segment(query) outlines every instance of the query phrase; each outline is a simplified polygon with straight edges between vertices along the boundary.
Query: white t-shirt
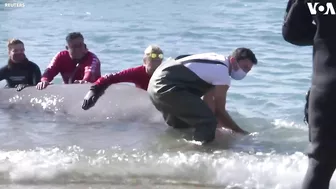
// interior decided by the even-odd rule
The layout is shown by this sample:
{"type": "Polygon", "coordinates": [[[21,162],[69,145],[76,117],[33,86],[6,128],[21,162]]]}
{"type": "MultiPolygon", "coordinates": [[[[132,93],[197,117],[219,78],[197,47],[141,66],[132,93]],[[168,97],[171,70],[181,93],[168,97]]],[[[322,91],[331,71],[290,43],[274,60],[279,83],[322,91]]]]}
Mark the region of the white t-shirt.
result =
{"type": "Polygon", "coordinates": [[[197,62],[193,63],[194,62],[185,63],[184,66],[188,68],[205,81],[213,85],[226,85],[230,86],[231,82],[231,78],[229,74],[229,65],[228,58],[223,55],[218,54],[214,53],[203,53],[201,54],[197,54],[193,55],[177,60],[178,61],[182,61],[192,59],[202,59],[219,61],[225,64],[225,65],[220,64],[204,63],[197,62]]]}

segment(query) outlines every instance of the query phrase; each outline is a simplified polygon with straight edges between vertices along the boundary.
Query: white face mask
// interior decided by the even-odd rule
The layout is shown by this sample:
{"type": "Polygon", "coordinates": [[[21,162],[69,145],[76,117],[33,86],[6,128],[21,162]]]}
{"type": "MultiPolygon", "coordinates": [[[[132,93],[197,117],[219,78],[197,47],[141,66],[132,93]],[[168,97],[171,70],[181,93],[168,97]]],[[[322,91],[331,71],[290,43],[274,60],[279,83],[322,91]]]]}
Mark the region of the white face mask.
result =
{"type": "Polygon", "coordinates": [[[232,69],[231,76],[233,79],[237,80],[241,80],[245,77],[247,73],[242,70],[237,63],[238,69],[237,71],[236,69],[236,71],[232,69]]]}

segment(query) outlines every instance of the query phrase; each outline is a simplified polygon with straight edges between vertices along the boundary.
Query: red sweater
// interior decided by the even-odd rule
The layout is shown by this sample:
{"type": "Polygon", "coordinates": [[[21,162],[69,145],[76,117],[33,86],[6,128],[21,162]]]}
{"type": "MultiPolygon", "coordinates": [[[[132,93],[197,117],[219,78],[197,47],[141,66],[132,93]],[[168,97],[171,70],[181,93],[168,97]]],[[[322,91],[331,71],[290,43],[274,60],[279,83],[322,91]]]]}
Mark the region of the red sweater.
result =
{"type": "Polygon", "coordinates": [[[131,68],[115,73],[110,74],[103,77],[100,77],[95,83],[95,85],[99,87],[100,86],[108,87],[110,85],[115,83],[126,82],[135,83],[136,87],[140,88],[144,90],[148,90],[147,89],[149,82],[151,76],[147,74],[144,65],[132,68],[131,68]]]}
{"type": "Polygon", "coordinates": [[[67,83],[72,83],[76,80],[84,80],[91,83],[95,82],[101,75],[100,65],[100,61],[95,54],[89,51],[85,56],[79,63],[77,69],[76,66],[77,62],[74,62],[71,58],[68,51],[66,50],[58,53],[54,57],[42,76],[41,81],[47,81],[51,82],[57,74],[61,74],[64,83],[69,84],[67,83]],[[70,78],[72,80],[69,82],[70,78]]]}

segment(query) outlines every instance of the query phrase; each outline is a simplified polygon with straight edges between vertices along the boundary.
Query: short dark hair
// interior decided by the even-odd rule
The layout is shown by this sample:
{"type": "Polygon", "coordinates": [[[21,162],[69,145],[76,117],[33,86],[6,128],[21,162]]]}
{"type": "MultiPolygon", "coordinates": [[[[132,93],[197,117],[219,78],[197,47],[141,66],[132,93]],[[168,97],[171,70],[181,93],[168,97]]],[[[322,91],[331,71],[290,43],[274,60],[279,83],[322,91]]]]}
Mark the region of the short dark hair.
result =
{"type": "Polygon", "coordinates": [[[237,61],[243,60],[245,59],[249,59],[252,63],[256,65],[258,61],[255,55],[252,51],[253,50],[251,50],[247,48],[242,47],[235,49],[232,54],[232,58],[233,56],[236,60],[237,61]]]}
{"type": "Polygon", "coordinates": [[[72,40],[77,38],[81,38],[84,39],[83,35],[79,32],[73,32],[69,33],[66,37],[66,41],[68,42],[72,40]]]}
{"type": "Polygon", "coordinates": [[[16,38],[8,40],[8,43],[7,44],[8,50],[11,49],[12,44],[13,45],[20,44],[24,45],[24,43],[19,39],[14,39],[16,38]]]}

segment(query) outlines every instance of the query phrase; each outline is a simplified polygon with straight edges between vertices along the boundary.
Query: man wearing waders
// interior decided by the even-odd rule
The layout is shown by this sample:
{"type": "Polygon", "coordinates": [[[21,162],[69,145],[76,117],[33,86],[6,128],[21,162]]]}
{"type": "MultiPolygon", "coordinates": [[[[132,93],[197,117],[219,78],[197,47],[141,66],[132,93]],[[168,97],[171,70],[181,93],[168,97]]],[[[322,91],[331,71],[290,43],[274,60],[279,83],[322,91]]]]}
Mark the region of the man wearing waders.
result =
{"type": "Polygon", "coordinates": [[[231,78],[238,80],[243,79],[253,66],[257,64],[257,60],[254,54],[250,49],[244,48],[237,48],[230,56],[226,57],[220,54],[212,53],[196,54],[179,58],[168,60],[160,65],[151,77],[147,91],[153,104],[163,115],[165,122],[170,126],[174,128],[195,128],[193,140],[205,143],[213,141],[215,137],[215,133],[217,125],[217,120],[221,122],[220,125],[242,134],[249,134],[239,127],[231,118],[225,108],[227,92],[230,86],[230,82],[231,78]],[[204,101],[200,98],[204,96],[204,101]]]}
{"type": "Polygon", "coordinates": [[[336,7],[336,0],[332,0],[320,2],[310,1],[312,6],[315,7],[316,14],[312,15],[309,8],[307,1],[301,0],[290,0],[287,5],[285,20],[284,24],[282,28],[282,33],[285,40],[290,43],[299,46],[313,46],[313,69],[312,84],[310,90],[307,95],[306,102],[305,120],[307,120],[309,129],[309,136],[310,148],[308,154],[309,162],[307,171],[303,183],[302,189],[328,189],[330,181],[336,166],[336,113],[335,109],[336,105],[336,19],[335,11],[336,7]]]}

